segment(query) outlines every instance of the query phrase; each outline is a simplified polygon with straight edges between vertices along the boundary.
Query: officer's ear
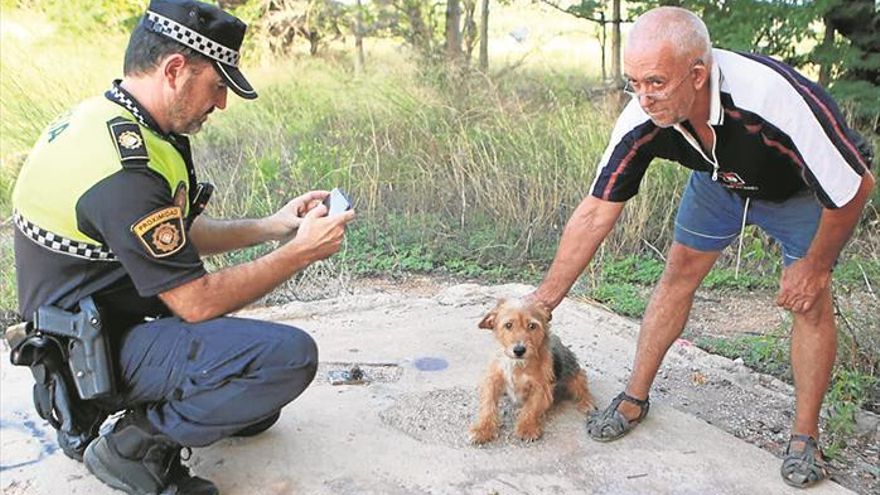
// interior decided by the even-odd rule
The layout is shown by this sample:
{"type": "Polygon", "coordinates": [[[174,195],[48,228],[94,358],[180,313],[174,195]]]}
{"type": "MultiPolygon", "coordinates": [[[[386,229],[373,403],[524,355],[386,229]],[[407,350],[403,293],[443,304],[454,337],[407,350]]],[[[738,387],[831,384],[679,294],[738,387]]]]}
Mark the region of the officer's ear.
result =
{"type": "Polygon", "coordinates": [[[166,57],[161,63],[162,74],[165,80],[172,89],[178,90],[183,81],[182,77],[188,62],[183,54],[175,53],[166,57]]]}

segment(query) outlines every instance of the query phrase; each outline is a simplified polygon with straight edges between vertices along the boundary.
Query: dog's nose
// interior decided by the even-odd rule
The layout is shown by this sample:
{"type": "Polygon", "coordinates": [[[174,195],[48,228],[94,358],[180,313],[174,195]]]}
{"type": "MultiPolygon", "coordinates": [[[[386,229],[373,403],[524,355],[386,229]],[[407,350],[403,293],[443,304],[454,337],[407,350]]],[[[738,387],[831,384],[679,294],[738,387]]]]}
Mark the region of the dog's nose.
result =
{"type": "Polygon", "coordinates": [[[526,350],[525,346],[521,344],[518,344],[513,347],[513,353],[514,353],[516,357],[521,357],[525,354],[526,350]]]}

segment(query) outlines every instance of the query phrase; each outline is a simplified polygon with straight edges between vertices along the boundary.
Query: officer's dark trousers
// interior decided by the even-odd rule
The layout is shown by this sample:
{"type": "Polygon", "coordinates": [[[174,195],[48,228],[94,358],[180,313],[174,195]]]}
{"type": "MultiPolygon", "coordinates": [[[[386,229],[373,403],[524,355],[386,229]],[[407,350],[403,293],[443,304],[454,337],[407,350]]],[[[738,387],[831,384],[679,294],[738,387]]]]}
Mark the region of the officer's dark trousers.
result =
{"type": "Polygon", "coordinates": [[[159,319],[137,325],[127,332],[120,345],[120,373],[122,381],[122,391],[126,405],[147,404],[147,418],[160,431],[184,446],[205,446],[271,416],[302,393],[311,382],[316,372],[318,357],[316,344],[310,336],[298,328],[262,321],[227,317],[194,324],[173,317],[159,319]]]}

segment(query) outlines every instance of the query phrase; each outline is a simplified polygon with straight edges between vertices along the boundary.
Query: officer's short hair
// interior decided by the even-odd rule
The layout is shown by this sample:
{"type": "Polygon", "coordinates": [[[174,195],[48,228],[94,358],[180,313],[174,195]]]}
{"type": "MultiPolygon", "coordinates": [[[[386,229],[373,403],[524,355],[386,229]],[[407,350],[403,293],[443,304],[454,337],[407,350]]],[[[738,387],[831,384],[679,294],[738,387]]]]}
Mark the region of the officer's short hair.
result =
{"type": "Polygon", "coordinates": [[[125,76],[137,75],[146,73],[157,67],[166,56],[174,54],[182,54],[189,61],[195,60],[209,62],[208,58],[192,49],[168,37],[157,34],[147,29],[143,21],[140,21],[132,33],[125,54],[123,71],[125,76]]]}

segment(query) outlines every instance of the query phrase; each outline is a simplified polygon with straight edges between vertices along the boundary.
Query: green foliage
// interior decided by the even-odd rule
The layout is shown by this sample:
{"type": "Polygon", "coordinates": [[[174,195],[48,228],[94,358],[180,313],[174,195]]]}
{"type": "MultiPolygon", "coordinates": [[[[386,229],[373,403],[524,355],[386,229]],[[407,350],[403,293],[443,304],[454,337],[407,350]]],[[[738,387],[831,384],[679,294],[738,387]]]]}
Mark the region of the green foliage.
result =
{"type": "Polygon", "coordinates": [[[623,315],[635,318],[639,318],[643,315],[647,305],[647,299],[643,293],[645,291],[632,284],[626,283],[603,282],[594,290],[590,294],[591,297],[606,305],[615,312],[623,315]]]}
{"type": "Polygon", "coordinates": [[[834,375],[831,386],[825,397],[825,404],[830,414],[826,424],[830,439],[826,454],[832,457],[845,445],[846,439],[853,434],[855,425],[855,414],[865,405],[873,387],[877,385],[880,379],[876,376],[845,368],[838,368],[834,375]]]}
{"type": "Polygon", "coordinates": [[[18,9],[38,12],[46,15],[48,19],[57,25],[67,34],[86,37],[98,32],[128,32],[142,13],[147,3],[140,0],[19,0],[15,1],[5,0],[3,5],[4,9],[9,9],[11,5],[18,9]]]}
{"type": "Polygon", "coordinates": [[[868,81],[860,80],[839,80],[832,83],[829,89],[831,94],[839,101],[842,102],[842,108],[851,115],[856,116],[869,122],[874,122],[878,129],[880,129],[880,87],[868,81]]]}
{"type": "MultiPolygon", "coordinates": [[[[840,262],[835,268],[833,274],[835,282],[844,284],[862,286],[866,280],[873,285],[880,285],[880,260],[864,259],[848,259],[840,262]]],[[[879,287],[873,287],[876,291],[879,287]]]]}
{"type": "Polygon", "coordinates": [[[664,264],[656,259],[639,256],[629,255],[620,260],[612,261],[602,266],[602,280],[614,283],[627,283],[645,285],[653,285],[659,280],[664,268],[664,264]]]}
{"type": "MultiPolygon", "coordinates": [[[[711,2],[700,0],[686,0],[675,4],[694,12],[702,18],[707,26],[715,46],[732,50],[755,51],[777,56],[790,63],[801,64],[805,54],[798,51],[803,41],[815,38],[816,34],[811,28],[811,23],[822,16],[817,2],[793,2],[789,0],[726,0],[711,2]]],[[[650,0],[637,2],[633,17],[649,9],[668,2],[650,0]]]]}
{"type": "Polygon", "coordinates": [[[5,267],[0,272],[0,317],[5,312],[17,310],[17,302],[16,283],[14,267],[14,257],[12,236],[0,234],[0,266],[5,267]]]}
{"type": "Polygon", "coordinates": [[[788,359],[789,351],[789,341],[779,328],[777,331],[762,335],[742,335],[730,338],[705,336],[699,337],[695,343],[700,347],[712,353],[721,355],[731,359],[741,358],[746,365],[762,373],[769,374],[784,380],[791,381],[791,372],[788,359]]]}
{"type": "Polygon", "coordinates": [[[743,271],[737,276],[734,269],[722,267],[713,268],[703,281],[702,287],[708,289],[745,289],[768,288],[774,287],[777,282],[777,278],[772,276],[759,276],[743,271]]]}

